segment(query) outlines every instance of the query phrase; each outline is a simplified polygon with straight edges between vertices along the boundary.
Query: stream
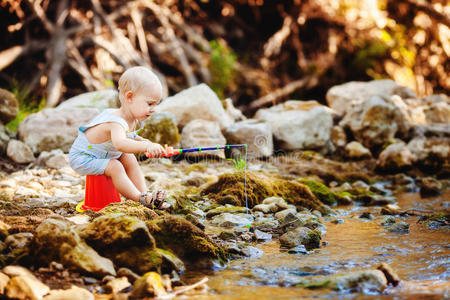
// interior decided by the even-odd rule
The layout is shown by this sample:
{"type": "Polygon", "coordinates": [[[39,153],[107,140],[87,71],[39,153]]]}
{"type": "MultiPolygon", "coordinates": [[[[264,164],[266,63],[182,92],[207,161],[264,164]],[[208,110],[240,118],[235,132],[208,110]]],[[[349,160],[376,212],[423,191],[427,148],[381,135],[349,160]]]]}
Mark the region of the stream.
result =
{"type": "MultiPolygon", "coordinates": [[[[450,296],[450,235],[446,229],[433,230],[417,222],[420,217],[412,215],[395,218],[407,222],[410,226],[410,233],[389,233],[381,224],[385,218],[379,213],[380,207],[351,206],[337,210],[340,215],[323,221],[328,230],[322,238],[322,247],[311,254],[290,254],[280,250],[278,239],[253,245],[264,252],[260,257],[233,260],[225,268],[212,271],[198,271],[188,272],[183,275],[184,280],[192,282],[206,275],[209,279],[210,292],[203,296],[196,296],[195,299],[296,299],[300,298],[349,299],[446,299],[450,296]],[[347,274],[368,269],[375,269],[382,262],[388,263],[399,276],[402,281],[398,287],[390,287],[381,295],[375,295],[318,289],[313,290],[297,288],[293,285],[303,280],[337,274],[347,274]],[[375,217],[371,220],[359,218],[362,212],[370,212],[375,217]],[[331,222],[332,219],[340,219],[342,223],[331,222]]],[[[447,205],[450,198],[450,190],[446,189],[441,196],[422,199],[418,193],[407,193],[396,195],[398,204],[402,210],[420,210],[425,211],[441,206],[447,205]]]]}

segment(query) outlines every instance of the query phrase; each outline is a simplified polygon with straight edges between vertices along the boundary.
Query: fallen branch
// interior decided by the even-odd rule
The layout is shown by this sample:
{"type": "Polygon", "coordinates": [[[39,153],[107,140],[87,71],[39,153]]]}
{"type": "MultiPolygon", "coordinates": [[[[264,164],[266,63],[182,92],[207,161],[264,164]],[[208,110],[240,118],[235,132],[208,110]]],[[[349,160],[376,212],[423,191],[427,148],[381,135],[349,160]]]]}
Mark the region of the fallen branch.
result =
{"type": "Polygon", "coordinates": [[[166,295],[163,295],[156,298],[154,299],[159,299],[163,300],[167,299],[171,299],[178,295],[186,292],[187,291],[194,289],[199,286],[206,283],[208,280],[207,276],[206,278],[205,276],[203,279],[196,283],[191,285],[185,286],[180,289],[166,295]]]}
{"type": "Polygon", "coordinates": [[[246,108],[249,110],[255,110],[266,105],[270,103],[275,103],[280,98],[290,94],[296,90],[305,87],[310,88],[318,84],[318,78],[315,76],[307,76],[307,77],[291,82],[283,87],[275,90],[272,92],[262,97],[251,102],[251,104],[246,108]]]}

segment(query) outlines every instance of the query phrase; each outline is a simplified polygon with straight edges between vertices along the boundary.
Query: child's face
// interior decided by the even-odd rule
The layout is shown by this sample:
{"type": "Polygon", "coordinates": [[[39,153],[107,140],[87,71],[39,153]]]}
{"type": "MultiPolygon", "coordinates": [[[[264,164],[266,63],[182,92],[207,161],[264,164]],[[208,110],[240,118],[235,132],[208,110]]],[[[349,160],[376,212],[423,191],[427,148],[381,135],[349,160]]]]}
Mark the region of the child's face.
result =
{"type": "Polygon", "coordinates": [[[128,103],[130,103],[130,110],[136,120],[142,121],[146,119],[151,116],[151,115],[155,110],[156,105],[160,103],[161,97],[161,91],[154,85],[147,85],[135,93],[131,92],[126,93],[127,99],[132,100],[128,103]]]}

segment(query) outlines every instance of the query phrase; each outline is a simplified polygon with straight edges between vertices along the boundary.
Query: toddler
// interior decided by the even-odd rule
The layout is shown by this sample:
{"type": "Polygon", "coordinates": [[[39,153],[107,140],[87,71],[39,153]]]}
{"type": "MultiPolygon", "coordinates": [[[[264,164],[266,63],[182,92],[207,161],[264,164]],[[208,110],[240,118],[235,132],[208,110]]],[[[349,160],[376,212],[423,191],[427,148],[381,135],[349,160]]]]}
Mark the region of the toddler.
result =
{"type": "Polygon", "coordinates": [[[148,118],[154,111],[162,96],[162,89],[160,81],[152,71],[144,67],[132,67],[124,72],[119,79],[119,97],[121,105],[120,109],[106,109],[87,124],[80,127],[78,135],[69,152],[69,161],[72,168],[80,175],[98,175],[103,174],[112,178],[113,183],[120,194],[128,199],[138,201],[147,207],[165,209],[170,205],[164,201],[165,191],[148,192],[143,174],[134,153],[143,153],[156,157],[160,157],[173,151],[172,147],[165,147],[138,136],[136,132],[141,126],[141,122],[148,118]]]}

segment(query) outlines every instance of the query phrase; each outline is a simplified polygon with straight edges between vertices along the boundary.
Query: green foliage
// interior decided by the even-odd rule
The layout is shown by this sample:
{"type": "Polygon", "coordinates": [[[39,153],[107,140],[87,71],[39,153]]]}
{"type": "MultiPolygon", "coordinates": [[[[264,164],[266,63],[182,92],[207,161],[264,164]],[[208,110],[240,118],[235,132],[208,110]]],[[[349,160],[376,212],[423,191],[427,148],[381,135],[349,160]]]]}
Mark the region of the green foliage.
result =
{"type": "Polygon", "coordinates": [[[40,101],[31,100],[30,93],[28,89],[20,87],[18,82],[14,81],[10,90],[15,96],[19,104],[19,110],[17,115],[15,119],[6,124],[6,126],[10,131],[16,132],[19,125],[27,116],[33,113],[37,112],[41,110],[45,107],[45,99],[41,99],[40,101]]]}
{"type": "Polygon", "coordinates": [[[215,91],[219,98],[223,99],[225,95],[227,89],[233,88],[236,75],[235,64],[237,58],[234,52],[230,48],[216,40],[214,40],[209,42],[212,50],[209,64],[209,68],[212,76],[211,83],[211,88],[215,91]]]}
{"type": "Polygon", "coordinates": [[[245,169],[246,164],[245,160],[242,159],[242,155],[241,155],[238,157],[233,159],[233,158],[226,159],[233,162],[233,165],[235,169],[241,171],[245,169]]]}

